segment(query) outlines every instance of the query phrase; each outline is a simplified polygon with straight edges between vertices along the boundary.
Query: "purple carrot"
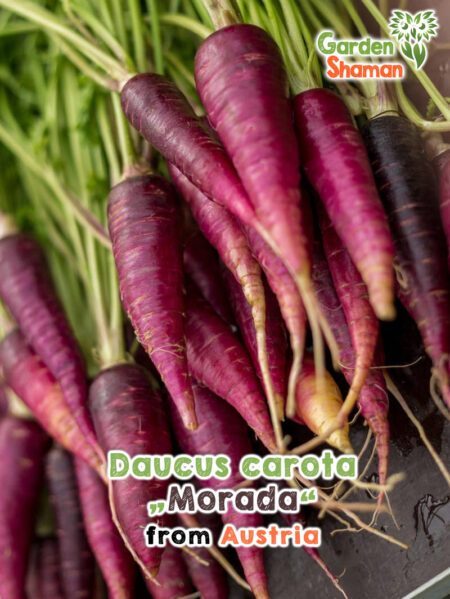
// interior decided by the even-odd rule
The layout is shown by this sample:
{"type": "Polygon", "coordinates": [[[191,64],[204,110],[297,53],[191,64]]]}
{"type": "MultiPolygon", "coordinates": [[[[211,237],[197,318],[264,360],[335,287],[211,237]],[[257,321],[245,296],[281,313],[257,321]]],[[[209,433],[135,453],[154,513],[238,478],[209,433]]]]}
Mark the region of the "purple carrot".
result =
{"type": "Polygon", "coordinates": [[[426,146],[430,160],[431,160],[439,181],[439,201],[441,221],[445,234],[447,242],[449,273],[450,271],[450,144],[446,143],[440,134],[435,133],[428,136],[426,140],[426,146]]]}
{"type": "Polygon", "coordinates": [[[260,386],[249,357],[245,350],[227,325],[194,290],[189,289],[187,300],[186,329],[187,352],[190,371],[195,378],[229,403],[236,409],[270,451],[275,451],[276,445],[273,430],[260,386]]]}
{"type": "MultiPolygon", "coordinates": [[[[139,454],[169,454],[173,453],[167,422],[160,397],[153,387],[146,371],[140,366],[128,364],[121,364],[103,371],[97,376],[90,388],[89,403],[100,445],[105,454],[112,450],[121,450],[132,456],[139,454]]],[[[130,477],[120,480],[110,481],[110,502],[114,520],[128,548],[146,576],[152,578],[157,574],[163,550],[157,547],[149,548],[145,544],[143,530],[149,521],[147,513],[147,502],[165,498],[168,482],[164,480],[139,480],[130,477]]],[[[152,520],[158,525],[164,526],[164,517],[152,520]]]]}
{"type": "Polygon", "coordinates": [[[177,599],[192,594],[194,590],[188,572],[187,568],[180,549],[168,543],[164,553],[156,580],[159,584],[149,580],[146,581],[147,587],[150,592],[153,599],[177,599]]]}
{"type": "Polygon", "coordinates": [[[84,524],[88,540],[107,586],[109,599],[132,599],[134,595],[135,568],[133,560],[124,543],[113,521],[109,504],[107,488],[94,470],[83,461],[75,458],[75,469],[84,524]]]}
{"type": "Polygon", "coordinates": [[[60,566],[58,540],[53,537],[48,537],[39,540],[37,544],[37,584],[38,588],[34,590],[34,594],[30,596],[37,599],[64,599],[60,574],[61,567],[60,566]]]}
{"type": "MultiPolygon", "coordinates": [[[[331,326],[337,344],[339,349],[342,371],[349,385],[354,381],[355,353],[344,310],[336,292],[330,270],[321,243],[320,236],[316,230],[314,237],[313,252],[313,280],[320,307],[331,326]]],[[[389,445],[388,398],[385,382],[381,370],[370,369],[357,401],[363,417],[368,423],[374,435],[377,448],[378,460],[378,471],[380,484],[384,484],[387,478],[389,445]]],[[[373,366],[379,366],[376,354],[373,366]]]]}
{"type": "Polygon", "coordinates": [[[196,230],[189,238],[186,243],[184,250],[184,266],[186,272],[200,291],[202,295],[211,305],[217,313],[222,318],[227,322],[231,324],[234,320],[231,308],[226,293],[226,289],[220,273],[220,262],[217,253],[200,232],[196,230]]]}
{"type": "Polygon", "coordinates": [[[182,251],[178,218],[178,205],[173,189],[168,182],[158,176],[141,176],[127,179],[115,186],[110,193],[108,205],[108,222],[123,302],[139,340],[153,361],[178,408],[187,428],[196,428],[195,412],[187,367],[184,337],[183,308],[183,284],[182,251]]]}
{"type": "Polygon", "coordinates": [[[94,583],[95,561],[87,540],[83,522],[73,461],[69,453],[58,447],[54,447],[49,454],[47,462],[47,476],[52,504],[54,509],[57,531],[62,584],[65,597],[85,599],[94,599],[94,583]]]}
{"type": "Polygon", "coordinates": [[[7,599],[25,599],[26,574],[33,533],[34,524],[41,487],[43,481],[44,457],[49,445],[49,439],[36,422],[11,416],[7,416],[0,421],[0,473],[2,488],[0,496],[0,597],[7,599]]]}
{"type": "Polygon", "coordinates": [[[310,181],[321,199],[332,222],[368,288],[371,302],[377,316],[383,319],[391,319],[395,316],[394,302],[393,245],[384,211],[376,187],[363,141],[346,106],[339,96],[327,89],[316,88],[305,91],[294,98],[294,106],[302,164],[310,181]]]}
{"type": "Polygon", "coordinates": [[[356,402],[372,365],[379,332],[378,321],[370,303],[366,286],[347,251],[326,214],[322,209],[320,221],[324,249],[336,292],[344,312],[355,355],[353,378],[342,412],[348,416],[356,402]]]}
{"type": "MultiPolygon", "coordinates": [[[[224,570],[205,548],[195,548],[194,552],[206,565],[202,563],[191,554],[187,553],[183,556],[187,564],[188,570],[195,587],[200,593],[202,599],[228,599],[229,593],[227,577],[224,570]]],[[[221,527],[221,522],[217,514],[196,513],[195,517],[200,526],[208,528],[212,533],[215,539],[219,538],[221,527]]]]}
{"type": "Polygon", "coordinates": [[[27,406],[49,435],[71,452],[77,455],[88,463],[101,474],[103,474],[103,464],[98,455],[87,441],[65,400],[60,386],[37,354],[28,346],[22,333],[17,329],[10,332],[0,343],[0,363],[3,367],[3,371],[6,383],[27,406]]]}
{"type": "MultiPolygon", "coordinates": [[[[197,431],[188,431],[183,428],[177,415],[173,410],[172,418],[177,439],[183,451],[191,455],[200,454],[225,454],[230,457],[232,473],[230,477],[222,480],[214,478],[198,481],[201,486],[214,489],[227,488],[233,488],[242,483],[243,479],[239,472],[239,463],[242,457],[253,452],[248,436],[248,432],[244,422],[233,408],[206,389],[194,383],[193,387],[198,407],[199,425],[197,431]]],[[[245,573],[248,582],[257,599],[268,599],[267,581],[264,567],[263,552],[259,547],[237,547],[237,552],[245,573]]],[[[235,512],[231,507],[222,517],[224,524],[234,524],[236,528],[261,526],[263,521],[260,513],[251,514],[235,512]]]]}
{"type": "Polygon", "coordinates": [[[86,376],[83,362],[79,349],[55,292],[43,253],[35,240],[21,233],[16,233],[0,239],[0,296],[13,316],[30,345],[60,384],[67,403],[85,436],[94,448],[98,448],[86,404],[87,397],[86,376]]]}
{"type": "Polygon", "coordinates": [[[290,342],[293,358],[289,377],[286,409],[288,416],[293,416],[295,409],[295,393],[298,376],[301,368],[306,336],[306,314],[301,297],[291,276],[281,261],[256,231],[248,226],[244,228],[252,252],[263,269],[272,290],[277,298],[284,321],[290,337],[290,342]]]}
{"type": "MultiPolygon", "coordinates": [[[[264,285],[266,312],[266,344],[269,370],[275,393],[276,402],[279,409],[279,417],[283,419],[284,411],[284,399],[286,395],[287,353],[287,340],[277,300],[267,283],[263,281],[264,285]]],[[[258,355],[256,334],[251,312],[251,308],[245,298],[242,289],[228,269],[223,268],[223,275],[229,292],[230,298],[241,335],[259,378],[262,382],[262,375],[258,359],[258,355]]]]}
{"type": "Polygon", "coordinates": [[[127,82],[121,93],[122,108],[129,121],[143,136],[157,150],[199,189],[208,197],[226,207],[236,216],[244,222],[251,223],[255,221],[254,210],[234,168],[223,147],[202,120],[196,116],[188,101],[174,83],[157,74],[144,73],[136,75],[127,82]]]}
{"type": "MultiPolygon", "coordinates": [[[[8,410],[8,400],[6,390],[4,383],[0,381],[0,421],[7,414],[8,410]]],[[[1,358],[0,360],[0,368],[1,366],[1,358]]]]}
{"type": "Polygon", "coordinates": [[[268,400],[274,422],[276,421],[277,415],[282,409],[282,403],[279,402],[277,411],[277,401],[270,376],[266,343],[266,329],[265,325],[266,311],[264,290],[260,267],[252,255],[246,239],[237,221],[226,209],[211,201],[172,165],[169,168],[173,181],[184,198],[188,202],[194,217],[203,233],[208,240],[217,250],[222,261],[231,272],[241,287],[247,301],[250,306],[257,336],[258,359],[263,377],[264,387],[268,400]]]}

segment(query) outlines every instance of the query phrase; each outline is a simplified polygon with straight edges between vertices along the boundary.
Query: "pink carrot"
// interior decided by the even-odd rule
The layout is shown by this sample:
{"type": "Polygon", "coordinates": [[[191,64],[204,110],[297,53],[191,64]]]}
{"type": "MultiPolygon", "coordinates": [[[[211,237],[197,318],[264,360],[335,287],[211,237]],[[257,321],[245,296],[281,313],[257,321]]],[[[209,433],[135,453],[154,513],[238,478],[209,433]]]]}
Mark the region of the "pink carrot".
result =
{"type": "MultiPolygon", "coordinates": [[[[339,351],[343,373],[349,385],[354,381],[355,358],[355,351],[344,311],[335,289],[333,281],[318,232],[316,230],[313,248],[313,280],[320,307],[331,326],[339,351]]],[[[389,405],[386,385],[381,370],[372,368],[368,373],[358,399],[358,406],[363,417],[368,423],[375,437],[378,457],[378,472],[380,484],[384,484],[387,478],[390,436],[388,418],[388,409],[389,405]]],[[[379,366],[376,354],[372,366],[379,366]]]]}
{"type": "Polygon", "coordinates": [[[444,142],[443,138],[438,134],[433,134],[428,137],[427,144],[430,158],[432,161],[439,180],[439,200],[441,220],[447,242],[449,272],[450,270],[450,144],[444,142]]]}
{"type": "Polygon", "coordinates": [[[0,361],[2,365],[6,383],[27,406],[46,431],[51,436],[67,449],[77,455],[103,475],[103,466],[101,460],[86,439],[65,400],[60,386],[42,361],[27,344],[21,332],[17,328],[7,335],[0,343],[0,361]]]}
{"type": "Polygon", "coordinates": [[[40,491],[43,480],[44,458],[49,445],[49,439],[39,425],[33,421],[7,416],[0,421],[0,475],[2,487],[0,498],[0,597],[7,599],[25,599],[26,574],[33,533],[34,523],[40,491]]]}
{"type": "Polygon", "coordinates": [[[173,166],[169,166],[171,176],[178,189],[189,205],[194,217],[203,233],[212,246],[216,248],[222,261],[231,272],[240,286],[251,309],[252,318],[255,325],[258,354],[258,360],[263,378],[264,387],[275,426],[277,419],[277,412],[282,411],[282,398],[277,398],[274,393],[273,383],[271,379],[267,353],[265,296],[260,267],[252,255],[246,239],[236,219],[224,208],[210,200],[173,166]]]}
{"type": "Polygon", "coordinates": [[[87,540],[83,522],[73,461],[70,455],[60,447],[54,447],[49,454],[47,462],[47,476],[52,504],[54,509],[57,531],[62,584],[65,597],[76,597],[82,599],[93,599],[94,593],[94,579],[95,561],[87,540]]]}
{"type": "MultiPolygon", "coordinates": [[[[109,450],[122,450],[133,456],[139,454],[173,454],[167,423],[160,396],[152,388],[151,382],[146,371],[139,366],[128,364],[121,364],[103,371],[97,376],[90,388],[89,403],[100,445],[106,454],[109,450]]],[[[153,577],[157,574],[163,550],[157,547],[149,548],[145,545],[143,530],[148,523],[147,505],[149,501],[165,498],[168,482],[163,480],[139,480],[130,477],[120,480],[110,481],[110,502],[114,520],[129,550],[147,577],[153,577]]],[[[153,520],[159,525],[164,525],[164,517],[153,520]]]]}
{"type": "MultiPolygon", "coordinates": [[[[283,419],[284,411],[284,399],[286,395],[287,353],[287,341],[278,302],[266,282],[264,286],[266,310],[266,344],[269,370],[275,393],[276,402],[279,409],[279,417],[283,419]]],[[[229,292],[230,298],[241,335],[259,378],[262,382],[262,375],[258,359],[258,355],[256,333],[250,307],[244,296],[242,289],[228,270],[223,267],[223,275],[229,292]]]]}
{"type": "Polygon", "coordinates": [[[281,312],[290,337],[290,342],[293,358],[289,377],[286,409],[288,416],[292,416],[295,410],[295,393],[298,376],[301,368],[306,336],[306,314],[302,300],[294,281],[282,262],[258,233],[250,227],[245,227],[244,229],[252,252],[263,269],[272,290],[277,297],[281,312]]]}
{"type": "Polygon", "coordinates": [[[134,595],[135,570],[133,560],[124,543],[113,521],[109,504],[107,488],[94,470],[83,461],[75,459],[75,469],[80,501],[86,533],[90,545],[108,588],[109,599],[132,599],[134,595]]]}
{"type": "Polygon", "coordinates": [[[38,541],[37,546],[37,588],[31,596],[37,599],[64,599],[60,574],[59,548],[57,539],[52,537],[47,537],[38,541]]]}
{"type": "MultiPolygon", "coordinates": [[[[177,439],[183,451],[191,455],[200,454],[225,454],[230,457],[232,473],[230,477],[222,480],[214,478],[206,480],[199,480],[199,484],[205,487],[216,489],[225,488],[233,488],[242,483],[243,479],[239,473],[239,462],[243,456],[252,453],[252,449],[245,424],[236,411],[205,388],[194,383],[193,387],[198,407],[199,425],[197,431],[188,431],[183,429],[174,410],[172,419],[177,439]]],[[[249,584],[257,599],[269,599],[262,549],[254,546],[237,548],[237,552],[249,584]]],[[[263,521],[260,513],[251,514],[235,512],[231,507],[227,513],[222,515],[223,522],[235,525],[235,528],[261,526],[263,521]]]]}
{"type": "Polygon", "coordinates": [[[234,320],[231,308],[226,295],[226,289],[220,273],[220,261],[217,253],[200,232],[196,230],[189,238],[186,243],[183,256],[185,271],[200,291],[202,295],[211,305],[221,318],[231,324],[234,320]]]}
{"type": "Polygon", "coordinates": [[[186,331],[187,352],[190,371],[195,378],[229,403],[236,409],[270,451],[276,450],[276,443],[265,401],[249,357],[245,350],[227,325],[200,296],[190,289],[187,298],[186,331]]]}
{"type": "Polygon", "coordinates": [[[371,303],[378,317],[382,319],[392,319],[395,314],[394,306],[393,245],[384,211],[379,197],[362,138],[353,123],[350,113],[342,100],[333,91],[318,88],[305,91],[294,98],[295,117],[298,130],[300,154],[307,176],[321,199],[332,222],[368,288],[371,303]]]}
{"type": "Polygon", "coordinates": [[[180,549],[168,544],[164,552],[159,571],[156,580],[159,584],[149,580],[146,581],[147,587],[150,592],[153,599],[177,599],[192,594],[194,590],[180,549]]]}
{"type": "MultiPolygon", "coordinates": [[[[187,553],[183,556],[186,562],[190,576],[196,588],[200,593],[202,599],[228,599],[229,595],[228,582],[224,570],[205,548],[194,549],[195,553],[206,565],[202,563],[192,555],[187,553]]],[[[215,539],[220,536],[221,522],[216,514],[209,514],[199,513],[194,516],[201,527],[206,527],[211,531],[215,539]]]]}
{"type": "Polygon", "coordinates": [[[187,367],[184,337],[183,308],[183,285],[182,252],[178,219],[178,208],[176,198],[172,188],[168,182],[158,176],[141,176],[127,179],[114,187],[110,193],[108,205],[108,221],[123,302],[140,342],[147,351],[179,409],[185,424],[188,428],[195,428],[196,420],[192,394],[187,367]]]}
{"type": "MultiPolygon", "coordinates": [[[[0,381],[0,421],[7,414],[8,410],[8,400],[4,383],[0,381]]],[[[1,357],[0,359],[0,366],[1,364],[1,357]]]]}
{"type": "Polygon", "coordinates": [[[321,219],[321,227],[324,249],[336,292],[342,307],[351,337],[355,358],[353,378],[350,389],[344,404],[343,411],[348,416],[356,402],[372,365],[379,332],[378,320],[371,306],[368,295],[367,288],[360,275],[327,216],[322,210],[321,219]]]}
{"type": "Polygon", "coordinates": [[[94,448],[98,448],[86,404],[87,393],[86,386],[86,376],[82,359],[79,349],[55,292],[42,251],[36,242],[25,234],[16,233],[0,239],[0,295],[22,331],[27,341],[60,384],[66,401],[84,434],[94,448]]]}
{"type": "Polygon", "coordinates": [[[143,136],[156,149],[200,190],[207,196],[227,208],[244,222],[250,223],[254,222],[254,210],[232,164],[223,147],[206,125],[194,112],[188,101],[174,83],[157,74],[146,73],[137,75],[130,79],[122,89],[121,96],[122,107],[126,116],[130,122],[143,136]]]}

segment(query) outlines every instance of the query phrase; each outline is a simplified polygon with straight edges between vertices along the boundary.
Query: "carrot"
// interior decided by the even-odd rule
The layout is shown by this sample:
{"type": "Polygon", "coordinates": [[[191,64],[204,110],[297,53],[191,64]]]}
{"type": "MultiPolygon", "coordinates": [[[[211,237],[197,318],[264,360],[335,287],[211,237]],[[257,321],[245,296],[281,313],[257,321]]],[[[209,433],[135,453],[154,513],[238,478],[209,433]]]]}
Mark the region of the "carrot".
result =
{"type": "Polygon", "coordinates": [[[159,584],[149,580],[146,581],[147,587],[150,592],[153,599],[177,599],[191,594],[194,590],[180,549],[168,543],[164,553],[156,580],[159,584]]]}
{"type": "Polygon", "coordinates": [[[54,509],[57,531],[62,584],[65,597],[89,599],[94,597],[94,578],[95,562],[85,532],[79,499],[73,461],[70,455],[61,448],[55,447],[50,451],[47,461],[47,476],[52,504],[54,509]]]}
{"type": "Polygon", "coordinates": [[[158,74],[145,73],[136,75],[129,80],[121,91],[122,108],[128,120],[143,136],[157,150],[200,190],[207,196],[225,207],[244,222],[251,223],[254,219],[254,211],[233,166],[224,149],[202,120],[196,116],[188,101],[175,84],[158,74]]]}
{"type": "MultiPolygon", "coordinates": [[[[310,264],[301,211],[300,178],[300,166],[295,135],[292,125],[287,76],[279,50],[272,38],[262,29],[253,25],[235,24],[218,30],[204,41],[197,52],[195,60],[195,76],[197,88],[211,125],[217,132],[232,160],[254,207],[256,219],[263,226],[259,232],[281,258],[293,277],[302,296],[312,329],[318,374],[324,372],[324,358],[317,311],[310,280],[310,264]]],[[[326,329],[326,323],[321,322],[322,327],[326,329]]]]}
{"type": "Polygon", "coordinates": [[[0,473],[2,488],[0,496],[0,597],[7,599],[25,599],[26,574],[33,533],[34,522],[43,478],[44,459],[50,440],[36,422],[11,416],[7,416],[0,421],[0,473]]]}
{"type": "MultiPolygon", "coordinates": [[[[8,410],[8,400],[4,384],[0,382],[0,421],[7,414],[8,410]]],[[[0,360],[0,367],[1,365],[1,358],[0,360]]]]}
{"type": "Polygon", "coordinates": [[[69,408],[77,421],[83,433],[94,448],[98,449],[91,421],[86,404],[87,393],[86,378],[83,361],[78,347],[55,292],[42,251],[36,241],[20,232],[0,238],[0,295],[35,353],[40,357],[60,385],[69,408]]]}
{"type": "Polygon", "coordinates": [[[379,332],[378,320],[370,304],[367,288],[355,266],[326,214],[321,210],[320,220],[324,250],[336,292],[343,310],[348,327],[355,356],[353,377],[348,395],[345,400],[342,412],[345,416],[349,415],[358,398],[372,364],[379,332]]]}
{"type": "MultiPolygon", "coordinates": [[[[344,310],[336,292],[333,281],[320,239],[320,234],[317,230],[314,235],[313,252],[313,281],[320,307],[331,326],[339,351],[341,362],[342,371],[349,385],[354,382],[355,353],[344,310]]],[[[390,435],[388,417],[388,409],[389,405],[386,385],[381,370],[371,369],[368,373],[358,398],[358,406],[364,419],[366,420],[374,435],[376,443],[378,459],[378,472],[380,484],[385,484],[387,478],[390,435]]],[[[380,366],[376,352],[372,366],[380,366]]]]}
{"type": "MultiPolygon", "coordinates": [[[[265,323],[266,333],[266,342],[269,370],[274,389],[279,418],[284,418],[284,401],[286,394],[287,346],[285,332],[278,304],[276,299],[266,281],[264,287],[266,310],[266,319],[265,323]]],[[[262,374],[258,359],[257,343],[256,334],[250,307],[245,298],[242,289],[228,270],[223,267],[223,273],[241,335],[259,378],[262,382],[262,374]]]]}
{"type": "Polygon", "coordinates": [[[282,262],[258,233],[250,227],[244,228],[251,251],[258,261],[267,278],[269,285],[277,298],[284,321],[289,334],[293,358],[289,376],[286,408],[287,416],[292,416],[295,411],[295,392],[303,356],[306,334],[306,315],[302,300],[294,281],[282,262]]]}
{"type": "Polygon", "coordinates": [[[77,422],[67,406],[61,388],[49,370],[38,356],[27,344],[21,332],[17,329],[9,333],[0,343],[0,358],[6,383],[14,392],[28,407],[44,429],[51,436],[67,449],[81,458],[103,475],[103,466],[97,454],[86,440],[77,422]]]}
{"type": "MultiPolygon", "coordinates": [[[[296,399],[296,414],[294,418],[297,422],[304,423],[311,431],[317,435],[323,434],[337,418],[343,405],[341,394],[331,375],[327,373],[322,387],[318,389],[314,370],[314,364],[310,356],[306,353],[297,386],[296,399]]],[[[345,453],[353,453],[349,438],[349,427],[346,418],[343,426],[330,434],[327,439],[327,443],[345,453]]]]}
{"type": "MultiPolygon", "coordinates": [[[[109,450],[122,450],[133,456],[137,454],[169,454],[173,453],[166,419],[160,397],[153,389],[147,373],[142,367],[129,364],[121,364],[100,372],[91,385],[89,396],[89,403],[100,445],[106,454],[109,450]]],[[[165,498],[168,482],[164,480],[137,480],[130,477],[125,479],[110,481],[109,497],[114,521],[122,536],[128,549],[147,577],[153,577],[157,574],[163,550],[157,547],[148,548],[145,544],[143,529],[149,521],[147,513],[147,502],[165,498]]],[[[164,517],[154,519],[156,524],[164,525],[164,517]]]]}
{"type": "Polygon", "coordinates": [[[441,135],[437,134],[433,134],[428,136],[426,145],[429,157],[435,169],[439,182],[439,203],[442,226],[444,230],[447,242],[449,272],[450,270],[450,144],[445,143],[441,135]]]}
{"type": "Polygon", "coordinates": [[[122,299],[138,338],[152,360],[179,409],[185,424],[188,428],[195,428],[196,420],[192,394],[187,367],[184,337],[182,284],[183,286],[182,253],[177,210],[177,201],[169,182],[157,176],[141,176],[127,179],[115,186],[110,193],[108,204],[108,223],[119,280],[122,299]]]}
{"type": "MultiPolygon", "coordinates": [[[[245,424],[234,409],[225,402],[214,395],[208,390],[194,382],[193,388],[198,408],[199,425],[197,431],[188,431],[183,428],[176,413],[172,409],[172,420],[177,439],[183,451],[191,455],[200,454],[225,454],[230,457],[232,473],[228,479],[219,479],[213,478],[198,481],[201,486],[214,489],[233,488],[244,481],[239,472],[239,461],[245,455],[252,453],[252,449],[245,424]]],[[[267,582],[263,558],[263,551],[257,546],[236,548],[249,585],[257,599],[268,598],[267,582]]],[[[238,513],[231,508],[221,517],[224,523],[234,524],[236,528],[262,525],[262,516],[258,513],[238,513]]]]}
{"type": "Polygon", "coordinates": [[[437,193],[432,167],[427,161],[419,132],[414,125],[402,117],[385,115],[369,121],[363,131],[376,179],[389,221],[395,245],[395,258],[399,298],[417,324],[427,352],[433,364],[432,385],[432,394],[435,399],[434,385],[438,385],[446,405],[450,408],[450,296],[446,241],[439,215],[437,193]]]}
{"type": "Polygon", "coordinates": [[[32,597],[38,599],[64,599],[60,574],[59,550],[57,538],[51,537],[47,537],[38,540],[36,548],[37,552],[37,588],[33,589],[33,593],[32,597]]]}
{"type": "Polygon", "coordinates": [[[273,430],[257,377],[252,367],[250,359],[239,341],[226,324],[193,289],[189,289],[187,299],[186,332],[187,353],[190,371],[195,378],[229,403],[236,409],[268,449],[275,452],[276,446],[273,430]]]}
{"type": "Polygon", "coordinates": [[[79,459],[75,459],[75,469],[83,520],[88,540],[107,586],[110,599],[133,599],[135,575],[134,563],[113,521],[109,505],[107,489],[103,482],[89,466],[79,459]]]}
{"type": "MultiPolygon", "coordinates": [[[[196,555],[208,565],[202,563],[192,555],[187,553],[184,556],[188,568],[189,574],[196,588],[203,599],[228,599],[229,595],[228,582],[224,570],[205,548],[194,549],[196,555]]],[[[217,514],[213,514],[197,513],[195,516],[201,527],[207,527],[213,534],[214,538],[218,538],[220,534],[221,523],[217,514]]]]}
{"type": "Polygon", "coordinates": [[[222,319],[231,324],[234,320],[231,308],[227,298],[225,286],[219,271],[220,263],[217,253],[200,232],[196,230],[188,239],[185,245],[183,257],[185,270],[200,291],[203,297],[207,300],[222,319]]]}
{"type": "Polygon", "coordinates": [[[266,331],[266,311],[264,289],[259,265],[252,255],[244,234],[241,230],[236,219],[229,214],[226,209],[211,201],[172,165],[169,168],[171,176],[176,186],[190,206],[193,215],[206,238],[217,250],[224,264],[232,273],[241,288],[250,307],[256,333],[258,360],[262,374],[264,386],[275,427],[277,419],[277,400],[275,396],[268,363],[266,331]]]}
{"type": "Polygon", "coordinates": [[[344,102],[332,91],[316,87],[294,96],[294,107],[302,164],[310,181],[321,199],[336,230],[368,288],[371,303],[377,316],[382,319],[391,319],[395,316],[394,301],[393,253],[392,240],[361,137],[344,102]]]}

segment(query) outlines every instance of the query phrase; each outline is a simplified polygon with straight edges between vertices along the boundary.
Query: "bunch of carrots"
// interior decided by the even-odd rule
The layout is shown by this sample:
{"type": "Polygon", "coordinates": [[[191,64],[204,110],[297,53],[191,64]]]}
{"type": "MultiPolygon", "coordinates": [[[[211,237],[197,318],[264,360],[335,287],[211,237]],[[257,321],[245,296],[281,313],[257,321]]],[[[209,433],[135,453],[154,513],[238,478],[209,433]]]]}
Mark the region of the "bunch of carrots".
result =
{"type": "MultiPolygon", "coordinates": [[[[313,45],[316,32],[331,25],[343,37],[367,33],[351,2],[276,0],[183,0],[162,13],[164,1],[137,2],[71,0],[61,3],[1,0],[0,45],[9,47],[0,95],[0,147],[3,169],[0,199],[0,473],[0,598],[86,598],[107,596],[116,599],[150,596],[166,599],[189,596],[197,590],[204,599],[227,598],[227,573],[260,599],[270,597],[261,548],[238,549],[243,577],[216,547],[191,551],[146,546],[142,532],[149,520],[147,502],[164,498],[171,480],[107,480],[105,467],[108,451],[118,449],[135,454],[228,454],[235,470],[231,480],[195,481],[200,486],[217,488],[243,485],[236,465],[247,453],[302,453],[326,443],[340,452],[353,453],[350,422],[356,408],[374,436],[378,462],[376,511],[383,509],[389,485],[389,389],[399,395],[386,370],[379,321],[393,320],[401,303],[417,325],[430,363],[430,395],[446,418],[450,412],[450,143],[450,107],[422,70],[418,75],[434,106],[436,120],[422,118],[400,86],[369,81],[330,88],[313,45]],[[285,435],[288,421],[298,423],[304,444],[285,435]],[[336,385],[333,371],[341,370],[347,386],[336,385]]],[[[372,504],[348,504],[322,491],[318,508],[333,510],[386,540],[403,545],[360,519],[355,510],[372,508],[372,504]]],[[[207,526],[219,532],[220,520],[200,514],[155,517],[159,525],[207,526]]],[[[262,515],[229,511],[221,519],[238,527],[262,526],[262,515]]],[[[372,0],[362,0],[367,15],[387,33],[386,19],[372,0]]],[[[306,552],[340,590],[340,584],[314,549],[306,552]]],[[[450,484],[448,471],[435,454],[441,472],[450,484]]],[[[284,483],[299,488],[306,482],[295,478],[284,483]]]]}

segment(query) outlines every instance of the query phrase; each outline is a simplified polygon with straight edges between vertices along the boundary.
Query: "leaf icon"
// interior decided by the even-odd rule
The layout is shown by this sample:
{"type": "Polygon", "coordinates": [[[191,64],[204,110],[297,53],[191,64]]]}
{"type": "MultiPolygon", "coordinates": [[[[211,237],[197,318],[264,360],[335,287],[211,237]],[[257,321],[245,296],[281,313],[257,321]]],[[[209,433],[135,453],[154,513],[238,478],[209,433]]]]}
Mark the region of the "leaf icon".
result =
{"type": "Polygon", "coordinates": [[[427,57],[427,50],[426,46],[422,43],[418,43],[414,45],[413,50],[414,59],[416,63],[416,68],[419,70],[424,63],[427,57]]]}
{"type": "Polygon", "coordinates": [[[405,57],[411,59],[409,60],[414,60],[413,52],[411,44],[407,41],[404,43],[403,43],[401,47],[402,53],[405,57]]]}

